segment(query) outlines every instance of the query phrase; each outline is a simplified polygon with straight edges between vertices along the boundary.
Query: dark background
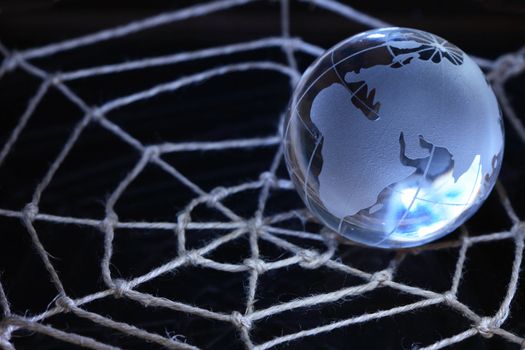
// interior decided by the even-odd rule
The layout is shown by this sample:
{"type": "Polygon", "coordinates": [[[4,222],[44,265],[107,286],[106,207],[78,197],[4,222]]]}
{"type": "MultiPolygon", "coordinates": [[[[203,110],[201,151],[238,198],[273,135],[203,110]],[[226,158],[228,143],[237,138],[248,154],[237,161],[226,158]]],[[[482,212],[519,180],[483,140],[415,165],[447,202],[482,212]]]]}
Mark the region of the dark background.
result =
{"type": "MultiPolygon", "coordinates": [[[[145,144],[173,141],[221,140],[274,134],[290,93],[288,80],[277,73],[251,72],[229,75],[111,112],[109,118],[145,144]]],[[[280,35],[278,1],[251,4],[150,30],[34,61],[36,65],[50,71],[63,71],[280,35]]],[[[442,36],[472,54],[492,58],[525,45],[525,6],[519,1],[458,1],[436,2],[406,1],[352,1],[352,6],[395,25],[420,28],[442,36]]],[[[10,49],[24,49],[78,36],[166,11],[188,6],[198,1],[115,2],[105,1],[11,1],[0,1],[0,41],[10,49]]],[[[104,218],[104,201],[139,158],[139,153],[97,125],[89,125],[42,197],[40,212],[65,216],[104,218]]],[[[55,90],[47,94],[12,152],[0,169],[0,209],[22,210],[82,113],[55,90]]],[[[409,349],[414,345],[426,345],[465,330],[470,323],[452,310],[438,306],[306,338],[276,348],[303,349],[409,349]]],[[[0,277],[16,314],[37,314],[45,310],[57,294],[23,227],[18,220],[0,217],[0,277]]],[[[38,221],[34,224],[70,296],[80,297],[104,288],[99,271],[103,237],[99,230],[82,226],[52,224],[38,221]]],[[[109,298],[86,305],[86,309],[156,332],[184,335],[189,343],[203,348],[238,349],[243,347],[233,326],[163,309],[145,308],[124,299],[109,298]]],[[[243,311],[248,274],[234,274],[192,267],[186,267],[141,286],[139,290],[218,311],[243,311]]],[[[286,62],[282,50],[275,48],[168,66],[80,80],[68,85],[92,106],[189,74],[229,63],[264,59],[286,62]]],[[[458,298],[479,314],[492,316],[503,299],[515,250],[511,240],[474,246],[470,249],[458,298]]],[[[415,301],[414,297],[382,288],[353,299],[285,313],[257,322],[252,334],[255,343],[322,324],[415,301]]],[[[254,180],[269,167],[275,148],[233,152],[173,154],[162,157],[205,190],[254,180]]],[[[150,164],[115,206],[121,221],[176,221],[176,215],[195,195],[155,166],[150,164]]],[[[264,273],[259,281],[257,309],[301,297],[358,284],[361,280],[323,268],[312,270],[293,267],[264,273]]],[[[114,277],[130,278],[144,273],[177,255],[173,231],[116,230],[112,265],[114,277]]],[[[292,3],[291,35],[326,48],[366,28],[305,2],[292,3]]],[[[455,249],[409,255],[399,270],[396,280],[440,292],[448,290],[458,253],[455,249]]],[[[4,142],[40,82],[18,69],[0,79],[0,142],[4,142]]],[[[520,217],[525,215],[524,154],[525,146],[507,124],[506,150],[501,178],[520,217]]],[[[159,348],[135,338],[125,337],[70,315],[61,315],[45,320],[48,324],[129,349],[154,349],[159,348]]],[[[467,225],[473,235],[507,230],[511,225],[494,193],[467,225]]],[[[339,252],[342,261],[367,271],[382,270],[396,252],[342,246],[339,252]]],[[[74,349],[71,345],[37,334],[18,332],[13,340],[17,349],[74,349]]],[[[250,254],[245,237],[214,252],[210,258],[225,262],[240,262],[250,254]]],[[[520,335],[525,334],[524,288],[520,286],[505,328],[520,335]]],[[[452,348],[459,349],[520,349],[496,337],[489,339],[476,336],[452,348]]],[[[295,192],[272,194],[267,214],[304,207],[295,192]]],[[[525,79],[521,76],[507,83],[507,91],[520,116],[525,115],[525,79]]],[[[250,216],[256,206],[256,191],[231,198],[225,203],[241,215],[250,216]]],[[[198,247],[222,232],[197,231],[188,233],[188,247],[198,247]]],[[[261,256],[268,260],[286,257],[286,253],[261,241],[261,256]]],[[[211,219],[213,214],[204,210],[191,215],[194,220],[211,219]]],[[[305,68],[313,58],[298,53],[300,67],[305,68]]],[[[284,227],[302,229],[299,220],[284,227]]],[[[278,173],[287,178],[283,166],[278,173]]]]}

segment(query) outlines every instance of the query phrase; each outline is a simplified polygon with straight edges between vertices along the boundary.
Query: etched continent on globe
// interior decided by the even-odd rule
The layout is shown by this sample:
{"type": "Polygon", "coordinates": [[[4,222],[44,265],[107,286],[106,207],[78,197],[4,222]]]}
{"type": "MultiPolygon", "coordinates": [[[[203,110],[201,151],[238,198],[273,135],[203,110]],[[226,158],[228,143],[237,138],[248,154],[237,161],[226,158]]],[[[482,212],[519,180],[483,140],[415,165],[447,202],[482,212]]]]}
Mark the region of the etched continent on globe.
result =
{"type": "Polygon", "coordinates": [[[417,30],[401,28],[384,28],[357,35],[329,50],[305,72],[292,98],[286,126],[285,143],[287,164],[292,178],[306,204],[327,226],[358,242],[383,247],[402,247],[418,245],[438,238],[455,229],[477,209],[493,187],[500,166],[503,149],[503,129],[498,105],[495,96],[476,63],[458,48],[437,36],[417,30]]]}

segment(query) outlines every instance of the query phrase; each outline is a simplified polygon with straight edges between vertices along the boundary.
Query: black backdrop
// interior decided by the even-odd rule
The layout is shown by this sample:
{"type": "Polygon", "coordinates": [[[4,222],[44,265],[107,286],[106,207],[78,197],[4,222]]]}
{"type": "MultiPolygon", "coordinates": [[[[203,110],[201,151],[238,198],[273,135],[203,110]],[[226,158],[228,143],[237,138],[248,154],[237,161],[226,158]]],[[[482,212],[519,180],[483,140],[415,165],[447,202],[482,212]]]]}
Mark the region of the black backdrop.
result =
{"type": "MultiPolygon", "coordinates": [[[[290,93],[288,80],[274,73],[249,72],[217,79],[111,113],[110,118],[145,144],[186,140],[217,140],[274,134],[290,93]]],[[[112,41],[33,61],[36,65],[54,72],[243,41],[279,34],[278,1],[253,4],[188,21],[176,23],[112,41]]],[[[463,1],[422,3],[418,1],[352,1],[353,6],[393,24],[429,30],[449,40],[470,53],[489,58],[517,49],[525,43],[525,7],[517,1],[463,1]]],[[[197,2],[193,1],[119,2],[97,1],[12,1],[0,1],[0,41],[10,49],[22,49],[70,38],[197,2]]],[[[98,126],[89,126],[45,193],[39,211],[58,215],[103,218],[104,200],[139,158],[137,152],[98,126]]],[[[30,201],[32,193],[82,113],[55,90],[47,95],[0,172],[0,208],[18,210],[30,201]]],[[[470,324],[452,311],[438,306],[411,314],[404,314],[362,325],[356,325],[281,346],[294,349],[410,349],[413,345],[430,343],[463,330],[470,324]]],[[[15,219],[0,217],[0,274],[14,312],[36,314],[46,309],[56,294],[23,226],[15,219]]],[[[104,288],[99,271],[103,236],[94,228],[36,222],[36,227],[71,297],[80,297],[104,288]]],[[[189,342],[203,348],[236,349],[243,347],[233,326],[160,309],[144,308],[123,299],[106,299],[89,304],[86,308],[158,333],[183,334],[189,342]]],[[[142,285],[139,290],[219,311],[243,310],[246,275],[226,273],[191,267],[142,285]]],[[[71,88],[92,105],[194,72],[232,62],[268,59],[285,62],[282,50],[266,50],[72,82],[71,88]]],[[[480,245],[470,249],[459,297],[480,314],[494,314],[503,298],[513,256],[512,241],[480,245]]],[[[271,162],[273,148],[242,152],[227,152],[217,156],[201,153],[168,155],[163,158],[205,189],[231,185],[256,178],[271,162]]],[[[320,324],[413,301],[413,297],[382,289],[352,300],[312,309],[289,311],[259,322],[253,332],[255,343],[320,324]]],[[[150,165],[115,206],[121,220],[172,221],[194,195],[157,168],[150,165]]],[[[124,278],[136,276],[172,258],[177,251],[173,231],[116,230],[113,274],[124,278]]],[[[292,267],[263,274],[257,296],[258,308],[316,293],[357,284],[359,280],[323,269],[309,270],[292,267]]],[[[292,34],[325,48],[366,28],[305,3],[292,3],[292,34]]],[[[409,256],[402,266],[396,279],[440,292],[448,289],[457,256],[456,249],[409,256]]],[[[18,69],[0,79],[0,141],[5,141],[39,82],[18,69]]],[[[506,151],[501,178],[519,215],[525,216],[524,147],[508,125],[506,151]]],[[[53,325],[128,349],[157,348],[134,338],[124,337],[69,315],[62,315],[45,321],[53,325]]],[[[474,235],[509,229],[510,223],[494,193],[467,226],[474,235]]],[[[395,252],[345,247],[340,250],[341,259],[370,272],[383,268],[395,252]]],[[[13,339],[17,349],[73,349],[70,345],[36,334],[21,332],[13,339]]],[[[525,334],[525,291],[520,287],[506,327],[518,334],[525,334]]],[[[519,349],[495,337],[488,339],[476,336],[454,347],[458,349],[519,349]]],[[[248,241],[240,240],[212,254],[215,260],[237,262],[247,257],[248,241]]],[[[525,115],[525,80],[520,77],[508,83],[508,92],[519,115],[525,115]]],[[[303,207],[297,196],[291,193],[272,196],[269,213],[303,207]]],[[[255,209],[255,191],[227,202],[235,211],[248,216],[255,209]]],[[[205,231],[189,235],[188,247],[199,246],[210,238],[205,231]]],[[[260,254],[269,259],[280,257],[283,252],[263,242],[260,254]]],[[[303,69],[311,62],[311,57],[297,55],[303,69]]],[[[196,212],[192,218],[210,218],[210,212],[196,212]]]]}

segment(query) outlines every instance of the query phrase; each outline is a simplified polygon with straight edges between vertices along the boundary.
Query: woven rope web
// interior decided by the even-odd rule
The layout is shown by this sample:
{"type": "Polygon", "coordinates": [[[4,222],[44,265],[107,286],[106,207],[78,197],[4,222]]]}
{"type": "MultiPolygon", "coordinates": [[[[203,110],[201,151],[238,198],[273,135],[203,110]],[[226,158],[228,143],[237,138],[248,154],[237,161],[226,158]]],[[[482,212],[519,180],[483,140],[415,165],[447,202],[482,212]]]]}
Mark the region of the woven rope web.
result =
{"type": "MultiPolygon", "coordinates": [[[[517,289],[524,245],[525,227],[515,212],[503,186],[499,183],[495,189],[512,224],[506,231],[473,236],[463,227],[461,236],[422,247],[398,252],[386,268],[371,274],[339,260],[339,241],[330,232],[311,232],[281,228],[278,224],[299,216],[306,222],[315,220],[304,211],[293,208],[276,215],[265,215],[268,197],[275,191],[294,191],[289,180],[276,175],[277,168],[282,164],[281,129],[275,134],[267,137],[206,142],[144,144],[111,120],[111,111],[192,85],[206,83],[210,78],[251,70],[267,70],[279,72],[288,77],[292,86],[300,77],[295,56],[298,52],[316,57],[322,53],[322,49],[290,35],[288,1],[282,0],[280,10],[281,36],[201,50],[58,73],[45,71],[36,65],[33,60],[107,41],[112,41],[143,30],[244,5],[249,0],[220,0],[176,10],[89,35],[19,52],[1,46],[4,57],[0,75],[4,76],[17,69],[40,79],[41,83],[0,152],[0,167],[5,162],[34,112],[50,90],[58,91],[75,105],[84,115],[74,127],[62,149],[50,163],[50,167],[34,191],[31,201],[21,210],[0,209],[0,216],[19,218],[26,230],[58,293],[54,302],[45,312],[34,315],[22,315],[11,312],[8,294],[0,284],[0,302],[3,319],[0,324],[0,348],[14,350],[13,337],[25,331],[43,334],[65,342],[93,349],[117,349],[95,339],[46,324],[46,320],[57,315],[67,313],[130,337],[134,337],[172,349],[197,349],[194,345],[176,336],[157,334],[85,309],[89,304],[100,299],[123,298],[140,304],[145,308],[163,308],[229,324],[237,329],[240,338],[247,348],[261,350],[339,329],[438,305],[451,309],[469,322],[470,326],[458,333],[431,344],[421,345],[419,349],[440,349],[463,341],[478,334],[488,338],[495,336],[525,348],[525,337],[506,330],[505,325],[517,289]],[[105,202],[105,216],[103,220],[53,215],[39,212],[39,204],[54,176],[88,125],[96,123],[140,153],[140,159],[115,188],[105,202]],[[149,89],[113,99],[97,106],[90,106],[69,87],[70,82],[102,75],[131,71],[254,50],[262,48],[282,48],[289,64],[265,60],[229,64],[197,73],[166,83],[156,83],[149,89]],[[57,224],[71,224],[98,228],[104,237],[104,252],[100,265],[101,273],[106,289],[80,298],[69,297],[57,271],[35,227],[35,223],[41,221],[57,224]],[[190,265],[247,275],[244,309],[220,312],[138,291],[138,286],[171,272],[176,280],[177,273],[190,265]],[[165,154],[180,152],[211,152],[260,147],[276,149],[271,167],[256,180],[229,187],[218,187],[208,193],[162,158],[165,154]],[[479,315],[457,298],[469,249],[474,246],[502,240],[514,241],[514,258],[505,295],[496,313],[489,315],[479,315]],[[319,320],[318,326],[288,334],[275,334],[274,338],[261,343],[253,343],[252,331],[257,323],[271,316],[324,304],[338,303],[380,288],[386,288],[416,297],[418,301],[391,308],[326,322],[319,320]],[[177,216],[174,222],[122,222],[113,208],[127,189],[150,163],[161,169],[194,193],[194,197],[177,216]],[[114,230],[119,229],[145,229],[174,231],[179,253],[170,261],[142,275],[126,280],[115,278],[110,267],[113,254],[114,230]],[[288,268],[294,265],[307,269],[326,268],[359,278],[363,282],[353,286],[294,299],[264,308],[257,308],[258,280],[268,271],[288,268]],[[448,292],[440,293],[396,281],[396,272],[407,255],[438,249],[458,250],[458,256],[448,292]],[[223,263],[209,258],[210,252],[239,239],[249,239],[250,257],[239,264],[223,263]],[[242,192],[255,190],[258,194],[258,207],[251,217],[241,217],[224,203],[226,199],[242,192]],[[221,233],[197,249],[186,249],[187,231],[192,229],[217,231],[221,233]],[[208,206],[222,213],[229,220],[220,222],[192,221],[192,212],[200,206],[208,206]],[[259,246],[262,241],[268,242],[290,253],[287,257],[270,261],[261,256],[259,246]],[[322,243],[323,249],[305,248],[296,241],[322,243]]],[[[521,147],[525,147],[525,129],[509,102],[504,86],[507,80],[525,71],[525,48],[517,52],[506,54],[493,61],[475,58],[485,71],[499,99],[508,125],[520,136],[521,147]]],[[[333,0],[310,0],[317,6],[369,27],[381,27],[387,24],[333,0]]]]}

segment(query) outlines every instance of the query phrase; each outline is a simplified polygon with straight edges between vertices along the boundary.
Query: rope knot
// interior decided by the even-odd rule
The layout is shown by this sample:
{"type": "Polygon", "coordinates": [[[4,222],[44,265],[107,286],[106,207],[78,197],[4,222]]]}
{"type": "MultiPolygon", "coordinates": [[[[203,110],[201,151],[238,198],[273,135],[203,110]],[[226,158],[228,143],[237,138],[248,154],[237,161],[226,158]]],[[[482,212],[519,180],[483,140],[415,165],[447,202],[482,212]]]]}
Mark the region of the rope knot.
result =
{"type": "Polygon", "coordinates": [[[100,121],[103,117],[103,114],[101,110],[97,107],[93,107],[90,111],[89,113],[92,121],[96,122],[100,121]]]}
{"type": "Polygon", "coordinates": [[[22,60],[22,59],[19,53],[15,52],[13,52],[13,53],[5,58],[3,63],[4,69],[6,72],[10,72],[14,70],[19,65],[22,60]]]}
{"type": "Polygon", "coordinates": [[[252,323],[251,320],[244,316],[240,313],[238,311],[234,311],[231,316],[231,320],[234,325],[239,328],[243,328],[247,330],[248,330],[252,327],[252,323]]]}
{"type": "Polygon", "coordinates": [[[62,74],[59,72],[55,72],[54,74],[50,76],[48,82],[52,85],[56,85],[54,86],[61,84],[62,80],[62,74]]]}
{"type": "Polygon", "coordinates": [[[221,200],[228,195],[228,191],[223,187],[216,187],[210,192],[206,201],[209,207],[210,206],[214,206],[221,200]]]}
{"type": "Polygon", "coordinates": [[[126,280],[122,279],[114,279],[113,282],[113,287],[114,295],[116,298],[120,298],[123,296],[131,289],[128,282],[126,280]]]}
{"type": "Polygon", "coordinates": [[[76,305],[72,299],[66,296],[60,296],[55,302],[55,304],[65,312],[70,312],[76,305]]]}
{"type": "Polygon", "coordinates": [[[444,299],[445,303],[450,304],[456,301],[457,299],[456,294],[450,291],[448,291],[443,294],[443,301],[444,299]]]}
{"type": "Polygon", "coordinates": [[[312,250],[304,249],[298,254],[301,259],[302,257],[303,262],[308,264],[309,263],[315,262],[318,259],[319,255],[318,253],[312,250]]]}
{"type": "Polygon", "coordinates": [[[263,260],[257,259],[245,259],[243,263],[248,267],[253,270],[260,274],[265,273],[268,269],[268,268],[266,264],[263,260]]]}
{"type": "Polygon", "coordinates": [[[199,264],[201,260],[201,255],[197,252],[193,250],[189,250],[191,251],[187,251],[185,255],[187,265],[195,266],[199,264]]]}
{"type": "Polygon", "coordinates": [[[525,65],[525,56],[523,52],[520,51],[515,53],[511,53],[503,55],[495,62],[494,67],[487,75],[488,80],[493,81],[504,81],[513,76],[520,73],[524,69],[525,65]]]}
{"type": "Polygon", "coordinates": [[[265,182],[263,183],[268,184],[273,188],[277,186],[277,177],[271,172],[266,171],[266,172],[261,173],[259,177],[260,181],[265,182]]]}
{"type": "Polygon", "coordinates": [[[331,255],[324,254],[320,254],[316,251],[305,249],[298,253],[298,255],[303,261],[299,263],[301,267],[308,269],[316,269],[322,266],[326,261],[330,259],[331,255]]]}
{"type": "Polygon", "coordinates": [[[496,327],[494,325],[494,321],[492,318],[488,317],[483,317],[475,327],[479,334],[486,338],[488,338],[492,337],[494,333],[493,332],[496,327]]]}
{"type": "Polygon", "coordinates": [[[22,213],[24,218],[29,221],[31,222],[34,221],[35,217],[38,215],[39,209],[37,205],[33,203],[28,203],[24,208],[22,213]]]}
{"type": "Polygon", "coordinates": [[[101,231],[106,232],[114,229],[118,222],[118,218],[117,214],[113,212],[109,212],[106,216],[103,221],[100,222],[100,227],[101,231]]]}
{"type": "Polygon", "coordinates": [[[179,212],[177,216],[177,227],[176,232],[178,232],[183,231],[188,224],[191,220],[191,214],[190,216],[191,211],[189,210],[185,210],[180,212],[179,212]]]}
{"type": "Polygon", "coordinates": [[[518,66],[524,63],[524,58],[521,54],[517,53],[511,53],[503,56],[496,63],[506,69],[516,66],[518,66]]]}
{"type": "Polygon", "coordinates": [[[516,236],[519,235],[525,235],[525,221],[521,221],[513,225],[512,229],[511,230],[516,236]]]}
{"type": "Polygon", "coordinates": [[[247,222],[247,228],[250,232],[257,233],[260,231],[263,225],[263,221],[261,217],[257,216],[256,217],[252,219],[247,222]]]}
{"type": "Polygon", "coordinates": [[[384,283],[392,280],[392,273],[390,270],[386,269],[387,270],[382,270],[374,273],[371,278],[371,280],[376,282],[380,285],[384,284],[384,283]]]}
{"type": "Polygon", "coordinates": [[[156,145],[150,145],[145,148],[145,156],[150,160],[159,156],[161,152],[160,153],[160,148],[156,145]]]}

